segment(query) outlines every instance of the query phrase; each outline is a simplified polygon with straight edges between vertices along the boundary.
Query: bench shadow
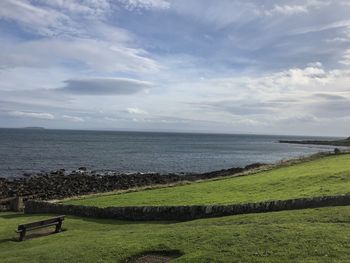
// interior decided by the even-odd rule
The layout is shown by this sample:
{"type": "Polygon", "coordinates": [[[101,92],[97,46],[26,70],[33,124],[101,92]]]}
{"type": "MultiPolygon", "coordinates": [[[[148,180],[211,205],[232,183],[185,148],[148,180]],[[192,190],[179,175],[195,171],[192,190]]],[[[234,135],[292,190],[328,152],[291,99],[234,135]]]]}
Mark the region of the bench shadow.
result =
{"type": "Polygon", "coordinates": [[[39,231],[33,231],[30,233],[26,234],[24,241],[36,238],[43,237],[51,235],[59,234],[66,231],[67,230],[62,228],[61,232],[60,232],[56,233],[54,229],[53,230],[51,229],[39,231]]]}
{"type": "Polygon", "coordinates": [[[0,239],[0,244],[4,243],[13,242],[25,242],[25,241],[33,239],[47,236],[52,235],[59,234],[62,232],[64,232],[68,230],[64,228],[62,228],[61,232],[57,233],[56,233],[54,229],[40,230],[40,231],[38,230],[32,231],[26,234],[25,239],[22,241],[19,240],[19,236],[17,237],[13,237],[4,239],[0,239]]]}

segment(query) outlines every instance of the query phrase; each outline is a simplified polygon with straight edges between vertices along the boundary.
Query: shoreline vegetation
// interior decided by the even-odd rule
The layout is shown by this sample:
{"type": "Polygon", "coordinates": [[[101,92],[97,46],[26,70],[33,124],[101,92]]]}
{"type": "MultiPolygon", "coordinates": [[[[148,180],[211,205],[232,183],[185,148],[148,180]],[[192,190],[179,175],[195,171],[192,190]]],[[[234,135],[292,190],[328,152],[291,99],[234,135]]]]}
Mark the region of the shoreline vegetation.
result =
{"type": "MultiPolygon", "coordinates": [[[[49,235],[45,232],[28,235],[29,240],[19,243],[14,241],[19,239],[13,230],[19,224],[46,219],[53,214],[27,214],[7,212],[0,213],[0,245],[1,257],[4,263],[23,261],[28,262],[99,262],[136,262],[138,258],[150,255],[172,255],[175,262],[301,262],[348,262],[350,255],[349,245],[350,239],[350,205],[342,206],[313,208],[287,211],[247,214],[183,221],[138,221],[93,218],[67,215],[62,233],[49,235]]],[[[294,196],[326,196],[336,193],[343,194],[350,193],[350,154],[329,154],[323,153],[302,158],[284,161],[274,165],[263,166],[229,176],[175,184],[171,187],[157,186],[159,188],[126,193],[119,192],[91,196],[85,199],[76,199],[72,201],[86,205],[105,207],[147,203],[151,205],[158,203],[163,205],[184,204],[183,199],[193,206],[202,202],[216,204],[227,200],[234,203],[246,202],[250,200],[282,199],[294,196]]]]}
{"type": "Polygon", "coordinates": [[[329,152],[321,152],[313,155],[286,160],[283,160],[274,164],[253,163],[242,168],[238,167],[205,173],[199,174],[163,174],[153,173],[119,174],[115,172],[111,172],[99,173],[94,171],[90,171],[83,167],[71,172],[67,172],[63,169],[46,173],[42,173],[27,175],[17,178],[4,178],[0,177],[0,199],[21,196],[25,200],[31,199],[46,200],[59,200],[96,196],[112,195],[118,193],[138,192],[144,190],[173,187],[181,185],[191,184],[194,182],[202,182],[219,180],[225,178],[237,177],[249,175],[295,164],[314,160],[336,154],[329,152]]]}
{"type": "Polygon", "coordinates": [[[255,163],[242,167],[236,167],[198,174],[170,174],[148,173],[121,174],[112,171],[102,172],[90,171],[85,167],[81,167],[77,170],[71,172],[67,172],[63,169],[46,173],[30,174],[26,174],[22,177],[10,178],[4,178],[0,177],[0,199],[18,196],[28,199],[39,199],[43,200],[60,199],[69,197],[116,191],[124,191],[149,187],[166,186],[175,184],[192,182],[196,181],[229,176],[256,169],[266,165],[261,163],[255,163]]]}
{"type": "Polygon", "coordinates": [[[222,205],[241,204],[280,200],[350,194],[350,154],[321,154],[303,159],[285,162],[273,166],[265,167],[226,177],[222,177],[209,180],[202,180],[198,182],[190,182],[186,184],[175,184],[170,187],[161,187],[145,189],[140,189],[133,191],[108,193],[104,194],[89,195],[61,201],[64,204],[90,206],[98,207],[121,206],[172,206],[195,205],[222,205]]]}
{"type": "Polygon", "coordinates": [[[300,141],[296,140],[279,140],[279,143],[283,143],[298,144],[304,144],[317,145],[321,145],[340,146],[350,146],[350,137],[348,137],[348,138],[340,140],[334,140],[330,141],[322,140],[304,140],[300,141]]]}

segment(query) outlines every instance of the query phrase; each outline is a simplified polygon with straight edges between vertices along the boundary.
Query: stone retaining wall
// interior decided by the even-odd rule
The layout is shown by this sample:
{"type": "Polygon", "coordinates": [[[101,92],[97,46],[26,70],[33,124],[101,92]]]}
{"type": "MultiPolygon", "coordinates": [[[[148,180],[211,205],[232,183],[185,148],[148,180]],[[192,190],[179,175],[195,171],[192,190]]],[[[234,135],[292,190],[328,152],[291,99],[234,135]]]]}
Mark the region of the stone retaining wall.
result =
{"type": "Polygon", "coordinates": [[[350,195],[339,195],[337,196],[332,196],[284,200],[232,205],[204,205],[182,206],[143,206],[113,207],[101,208],[90,206],[69,205],[39,201],[27,201],[25,204],[25,213],[31,214],[40,213],[49,213],[70,215],[86,217],[101,218],[110,218],[122,220],[170,220],[179,221],[196,219],[201,218],[217,217],[241,214],[267,212],[287,210],[334,206],[339,206],[350,205],[350,195]]]}
{"type": "Polygon", "coordinates": [[[7,205],[0,205],[0,212],[5,212],[10,211],[10,207],[7,205]]]}
{"type": "Polygon", "coordinates": [[[23,199],[22,197],[15,197],[11,198],[8,198],[0,199],[0,212],[11,211],[18,212],[23,211],[24,208],[23,199]]]}

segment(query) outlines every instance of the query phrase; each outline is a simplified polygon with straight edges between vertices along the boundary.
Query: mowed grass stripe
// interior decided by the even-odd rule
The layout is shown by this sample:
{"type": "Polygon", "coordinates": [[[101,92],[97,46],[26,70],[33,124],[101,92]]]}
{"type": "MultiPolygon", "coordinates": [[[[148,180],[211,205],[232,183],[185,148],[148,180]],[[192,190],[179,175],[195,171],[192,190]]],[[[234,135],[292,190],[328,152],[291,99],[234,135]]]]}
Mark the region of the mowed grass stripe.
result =
{"type": "Polygon", "coordinates": [[[324,157],[314,160],[292,165],[285,167],[281,167],[247,176],[222,179],[213,181],[205,181],[186,185],[118,194],[97,196],[65,201],[64,203],[71,204],[103,207],[114,206],[137,206],[152,205],[156,206],[165,205],[195,205],[218,204],[229,204],[255,202],[274,200],[283,200],[297,198],[319,196],[325,196],[350,193],[350,154],[339,155],[324,157]]]}

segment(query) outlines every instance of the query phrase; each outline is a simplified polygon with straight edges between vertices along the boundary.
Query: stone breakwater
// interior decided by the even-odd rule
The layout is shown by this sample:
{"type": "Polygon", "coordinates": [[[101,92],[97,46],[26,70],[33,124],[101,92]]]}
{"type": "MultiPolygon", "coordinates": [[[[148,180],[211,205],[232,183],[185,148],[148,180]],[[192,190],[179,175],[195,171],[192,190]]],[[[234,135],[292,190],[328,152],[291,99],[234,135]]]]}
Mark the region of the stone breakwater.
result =
{"type": "Polygon", "coordinates": [[[62,214],[86,217],[99,218],[109,218],[121,220],[132,220],[136,221],[149,220],[169,220],[178,221],[191,220],[201,218],[219,217],[224,216],[252,213],[257,213],[278,211],[300,209],[321,207],[350,205],[350,195],[339,195],[335,196],[329,196],[305,198],[261,202],[255,203],[224,205],[205,205],[183,206],[140,206],[118,207],[112,207],[102,208],[90,206],[69,205],[36,201],[26,201],[24,212],[29,214],[42,213],[49,213],[62,214]]]}
{"type": "Polygon", "coordinates": [[[241,168],[234,168],[200,174],[187,174],[182,175],[176,174],[168,174],[164,175],[155,173],[145,174],[119,174],[108,172],[101,174],[89,171],[83,167],[68,174],[63,170],[54,171],[49,173],[39,174],[32,176],[12,179],[0,178],[0,199],[18,196],[21,196],[27,199],[33,198],[43,200],[60,199],[80,195],[84,195],[94,193],[99,193],[117,190],[125,190],[138,187],[143,187],[157,185],[163,185],[175,183],[183,181],[192,181],[232,175],[261,166],[262,164],[257,163],[241,168]]]}

